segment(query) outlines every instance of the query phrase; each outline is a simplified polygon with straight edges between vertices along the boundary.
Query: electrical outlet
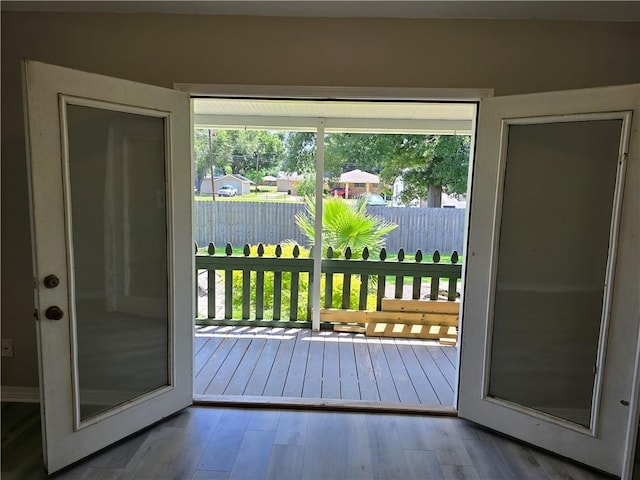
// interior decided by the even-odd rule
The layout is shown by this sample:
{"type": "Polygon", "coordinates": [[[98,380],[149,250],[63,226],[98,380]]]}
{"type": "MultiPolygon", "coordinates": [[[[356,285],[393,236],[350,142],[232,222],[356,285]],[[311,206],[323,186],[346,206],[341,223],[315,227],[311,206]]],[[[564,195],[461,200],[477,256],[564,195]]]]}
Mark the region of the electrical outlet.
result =
{"type": "Polygon", "coordinates": [[[1,342],[1,356],[4,357],[13,357],[13,340],[11,339],[2,339],[1,342]]]}

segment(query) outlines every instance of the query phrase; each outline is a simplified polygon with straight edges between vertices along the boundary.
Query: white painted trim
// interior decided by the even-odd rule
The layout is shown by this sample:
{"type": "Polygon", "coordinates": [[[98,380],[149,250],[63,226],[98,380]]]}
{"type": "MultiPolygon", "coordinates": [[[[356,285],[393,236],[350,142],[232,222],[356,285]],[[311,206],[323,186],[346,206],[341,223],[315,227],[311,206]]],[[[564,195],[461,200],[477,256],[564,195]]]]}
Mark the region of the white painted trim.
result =
{"type": "MultiPolygon", "coordinates": [[[[472,121],[469,155],[469,165],[467,183],[467,207],[465,213],[462,254],[464,259],[468,259],[469,236],[471,213],[471,209],[473,194],[473,175],[476,167],[475,163],[476,157],[476,144],[479,104],[474,104],[474,111],[472,121]]],[[[461,279],[461,291],[458,321],[458,339],[461,340],[464,327],[464,308],[467,267],[468,261],[462,262],[461,279]]],[[[456,348],[456,361],[453,406],[457,410],[458,406],[460,379],[461,354],[462,348],[456,348]]]]}
{"type": "MultiPolygon", "coordinates": [[[[469,120],[429,119],[387,119],[339,118],[325,118],[325,132],[330,133],[400,133],[423,134],[439,134],[450,135],[456,133],[462,135],[470,135],[473,121],[469,120]]],[[[285,129],[291,131],[316,131],[318,117],[272,116],[220,115],[206,114],[194,114],[194,121],[201,128],[260,130],[285,129]]]]}
{"type": "Polygon", "coordinates": [[[172,310],[170,339],[176,346],[168,352],[175,371],[170,380],[173,385],[153,394],[153,400],[135,402],[123,407],[119,413],[74,432],[73,394],[70,387],[71,367],[69,348],[71,343],[69,323],[43,320],[36,322],[43,424],[43,449],[48,472],[52,473],[191,404],[193,400],[193,254],[191,214],[192,206],[189,97],[179,92],[26,60],[24,67],[25,71],[28,136],[33,199],[34,241],[37,272],[59,272],[61,280],[59,289],[45,289],[37,282],[37,308],[41,311],[54,303],[68,312],[70,302],[67,291],[66,236],[64,230],[64,206],[60,186],[62,182],[61,160],[62,156],[60,124],[60,94],[71,94],[80,99],[95,98],[100,106],[119,105],[115,110],[126,111],[125,105],[132,105],[155,117],[167,117],[166,127],[172,136],[168,161],[177,162],[169,177],[171,223],[168,227],[172,236],[169,255],[171,266],[171,291],[177,300],[169,305],[172,310]],[[190,320],[186,322],[176,321],[185,317],[190,320]]]}
{"type": "Polygon", "coordinates": [[[480,88],[420,88],[388,87],[359,87],[260,85],[199,84],[195,83],[174,83],[174,89],[186,92],[193,96],[218,96],[244,98],[302,99],[343,100],[382,100],[405,101],[477,101],[481,99],[494,96],[494,89],[480,88]]]}
{"type": "Polygon", "coordinates": [[[30,387],[8,386],[2,386],[0,389],[0,397],[2,402],[36,403],[40,403],[40,391],[38,387],[30,387]]]}
{"type": "MultiPolygon", "coordinates": [[[[605,275],[597,358],[597,368],[592,395],[591,417],[589,431],[592,437],[597,437],[605,358],[608,333],[618,239],[619,223],[624,185],[624,178],[630,133],[631,111],[557,115],[503,119],[502,121],[499,156],[497,186],[495,200],[492,240],[493,246],[490,261],[490,282],[487,315],[487,327],[485,334],[483,381],[483,400],[495,403],[535,417],[539,417],[556,424],[584,433],[584,427],[548,415],[533,408],[522,407],[509,402],[489,397],[490,372],[495,301],[499,249],[509,133],[510,125],[533,125],[591,121],[622,120],[618,162],[610,227],[608,256],[605,275]]],[[[563,291],[576,291],[580,288],[557,285],[563,291]]],[[[534,286],[534,291],[546,291],[550,286],[534,286]]],[[[515,291],[523,289],[523,284],[509,288],[515,291]]],[[[593,285],[584,286],[591,290],[595,289],[593,285]]]]}
{"type": "Polygon", "coordinates": [[[622,480],[631,480],[634,472],[636,448],[640,418],[640,331],[639,329],[636,345],[636,352],[633,376],[633,381],[630,399],[626,438],[621,477],[622,480]]]}
{"type": "Polygon", "coordinates": [[[322,269],[322,234],[323,200],[324,166],[325,143],[324,140],[325,131],[324,127],[325,123],[324,119],[317,120],[316,143],[316,167],[315,184],[316,188],[315,197],[315,213],[314,224],[315,228],[314,245],[314,256],[313,263],[314,267],[313,276],[313,283],[312,300],[313,304],[312,313],[312,328],[315,332],[320,330],[321,269],[322,269]]]}
{"type": "Polygon", "coordinates": [[[458,399],[459,415],[504,433],[617,475],[621,475],[624,462],[632,465],[639,412],[633,413],[628,403],[638,402],[640,395],[640,344],[638,306],[638,258],[637,239],[640,225],[637,221],[640,142],[638,118],[640,85],[626,85],[560,92],[550,92],[489,99],[481,104],[474,176],[473,200],[470,205],[471,221],[465,279],[464,328],[461,336],[460,388],[458,399]],[[523,415],[508,408],[503,408],[482,399],[484,332],[487,326],[486,312],[489,295],[495,192],[497,188],[501,122],[505,118],[531,118],[602,112],[625,112],[633,109],[635,120],[632,126],[618,242],[618,253],[611,310],[611,319],[599,425],[596,437],[580,434],[529,415],[523,415]]]}

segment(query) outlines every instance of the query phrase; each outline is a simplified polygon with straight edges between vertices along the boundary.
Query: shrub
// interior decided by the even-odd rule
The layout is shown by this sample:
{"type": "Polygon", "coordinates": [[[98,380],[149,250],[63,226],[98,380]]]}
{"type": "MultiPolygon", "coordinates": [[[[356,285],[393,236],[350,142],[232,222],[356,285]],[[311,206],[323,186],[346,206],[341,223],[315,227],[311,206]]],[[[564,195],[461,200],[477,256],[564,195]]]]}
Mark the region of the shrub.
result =
{"type": "MultiPolygon", "coordinates": [[[[329,246],[333,248],[335,257],[341,256],[346,248],[350,246],[354,258],[360,258],[364,247],[367,247],[372,255],[377,254],[384,245],[385,236],[398,226],[388,222],[378,216],[367,213],[366,198],[362,197],[355,202],[348,202],[340,198],[326,198],[323,204],[322,228],[323,258],[329,246]]],[[[305,199],[307,214],[296,214],[296,222],[301,231],[310,241],[313,246],[315,239],[315,227],[314,220],[316,208],[314,200],[308,197],[305,199]]]]}
{"type": "MultiPolygon", "coordinates": [[[[306,316],[309,303],[309,273],[300,273],[299,277],[297,314],[299,320],[311,320],[306,316]]],[[[273,315],[274,272],[264,272],[264,285],[263,318],[271,319],[273,315]]],[[[285,272],[282,276],[281,299],[281,319],[286,320],[290,319],[291,290],[291,273],[285,272]]],[[[242,271],[233,271],[233,318],[242,318],[242,271]]],[[[332,308],[341,308],[341,299],[344,278],[342,274],[334,274],[333,279],[333,285],[332,308]]],[[[350,308],[354,309],[358,308],[360,281],[356,275],[351,278],[350,308]]],[[[256,290],[257,272],[251,272],[250,281],[251,298],[250,303],[250,317],[255,319],[256,305],[256,299],[255,294],[256,290]]],[[[282,245],[282,253],[281,258],[293,258],[293,251],[295,244],[282,245]]],[[[276,245],[265,245],[264,257],[275,257],[276,245]]],[[[369,293],[367,301],[367,308],[375,310],[376,300],[375,295],[369,293]]],[[[300,252],[299,258],[308,258],[310,253],[308,249],[299,246],[300,252]]],[[[257,257],[257,246],[252,246],[250,250],[250,257],[257,257]]],[[[324,297],[325,281],[324,275],[321,280],[321,292],[324,297]]],[[[320,306],[324,308],[324,303],[320,306]]]]}

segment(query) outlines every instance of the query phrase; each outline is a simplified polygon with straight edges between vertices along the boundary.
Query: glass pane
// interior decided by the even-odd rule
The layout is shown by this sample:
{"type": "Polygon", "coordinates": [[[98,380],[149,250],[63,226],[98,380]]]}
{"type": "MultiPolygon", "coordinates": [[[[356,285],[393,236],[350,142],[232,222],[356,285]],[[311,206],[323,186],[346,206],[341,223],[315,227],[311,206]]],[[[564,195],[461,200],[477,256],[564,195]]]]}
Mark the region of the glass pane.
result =
{"type": "Polygon", "coordinates": [[[489,394],[589,427],[590,423],[607,260],[608,246],[621,128],[620,120],[593,121],[510,126],[509,131],[496,284],[489,394]]]}
{"type": "Polygon", "coordinates": [[[77,351],[80,415],[81,420],[168,384],[168,290],[165,188],[164,119],[81,106],[67,105],[71,216],[72,223],[77,351]]]}

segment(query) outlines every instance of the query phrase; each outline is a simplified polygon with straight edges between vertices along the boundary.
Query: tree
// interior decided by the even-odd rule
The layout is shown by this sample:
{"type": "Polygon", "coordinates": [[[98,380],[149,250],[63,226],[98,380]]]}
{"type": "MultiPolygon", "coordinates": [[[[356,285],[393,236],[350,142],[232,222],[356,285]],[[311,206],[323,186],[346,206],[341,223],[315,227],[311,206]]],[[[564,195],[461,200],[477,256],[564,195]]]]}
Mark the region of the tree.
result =
{"type": "MultiPolygon", "coordinates": [[[[458,135],[388,134],[365,134],[346,133],[342,134],[328,134],[325,138],[325,171],[329,176],[338,177],[342,172],[358,169],[372,173],[379,174],[386,183],[391,184],[399,177],[405,185],[400,199],[406,203],[415,199],[427,199],[427,205],[431,207],[440,207],[442,192],[453,194],[465,194],[466,189],[469,155],[470,137],[458,135]]],[[[315,160],[315,133],[293,132],[287,134],[285,141],[286,151],[283,169],[290,172],[312,171],[315,160]]]]}
{"type": "Polygon", "coordinates": [[[427,207],[440,207],[442,191],[453,194],[466,194],[467,175],[469,162],[469,155],[470,137],[455,135],[412,135],[405,137],[401,146],[383,167],[381,175],[384,180],[391,184],[396,178],[401,178],[404,184],[404,188],[401,195],[401,200],[406,203],[417,198],[422,199],[427,197],[427,207]]]}
{"type": "Polygon", "coordinates": [[[302,173],[303,179],[297,183],[296,187],[297,195],[304,197],[314,197],[316,190],[316,184],[315,175],[311,172],[302,173]]]}
{"type": "Polygon", "coordinates": [[[211,136],[211,144],[209,141],[210,136],[216,131],[209,129],[194,129],[193,147],[194,155],[195,173],[194,186],[196,191],[200,192],[203,181],[207,174],[211,174],[212,160],[212,152],[213,154],[213,168],[218,174],[223,166],[220,165],[219,158],[215,154],[215,148],[210,148],[216,145],[215,136],[211,136]]]}
{"type": "Polygon", "coordinates": [[[231,169],[231,173],[253,176],[255,179],[259,179],[259,173],[255,171],[257,166],[265,170],[275,168],[281,159],[284,153],[283,134],[279,132],[232,130],[225,130],[221,132],[221,140],[224,144],[224,149],[227,153],[231,169]]]}
{"type": "Polygon", "coordinates": [[[325,171],[332,176],[337,177],[342,173],[356,169],[376,174],[380,173],[387,159],[393,156],[402,143],[402,136],[390,134],[367,134],[341,133],[339,134],[330,134],[326,140],[325,165],[325,171]]]}
{"type": "Polygon", "coordinates": [[[199,191],[204,177],[211,173],[212,159],[215,175],[230,173],[246,175],[250,177],[255,181],[260,179],[262,171],[267,171],[276,169],[284,154],[284,134],[279,132],[232,130],[194,129],[194,158],[196,174],[195,187],[199,191]],[[209,149],[209,132],[215,132],[215,136],[211,136],[212,154],[209,149]]]}
{"type": "Polygon", "coordinates": [[[308,172],[315,171],[316,143],[316,132],[286,132],[284,139],[284,145],[285,149],[283,161],[281,167],[283,171],[291,173],[298,172],[308,172]]]}

